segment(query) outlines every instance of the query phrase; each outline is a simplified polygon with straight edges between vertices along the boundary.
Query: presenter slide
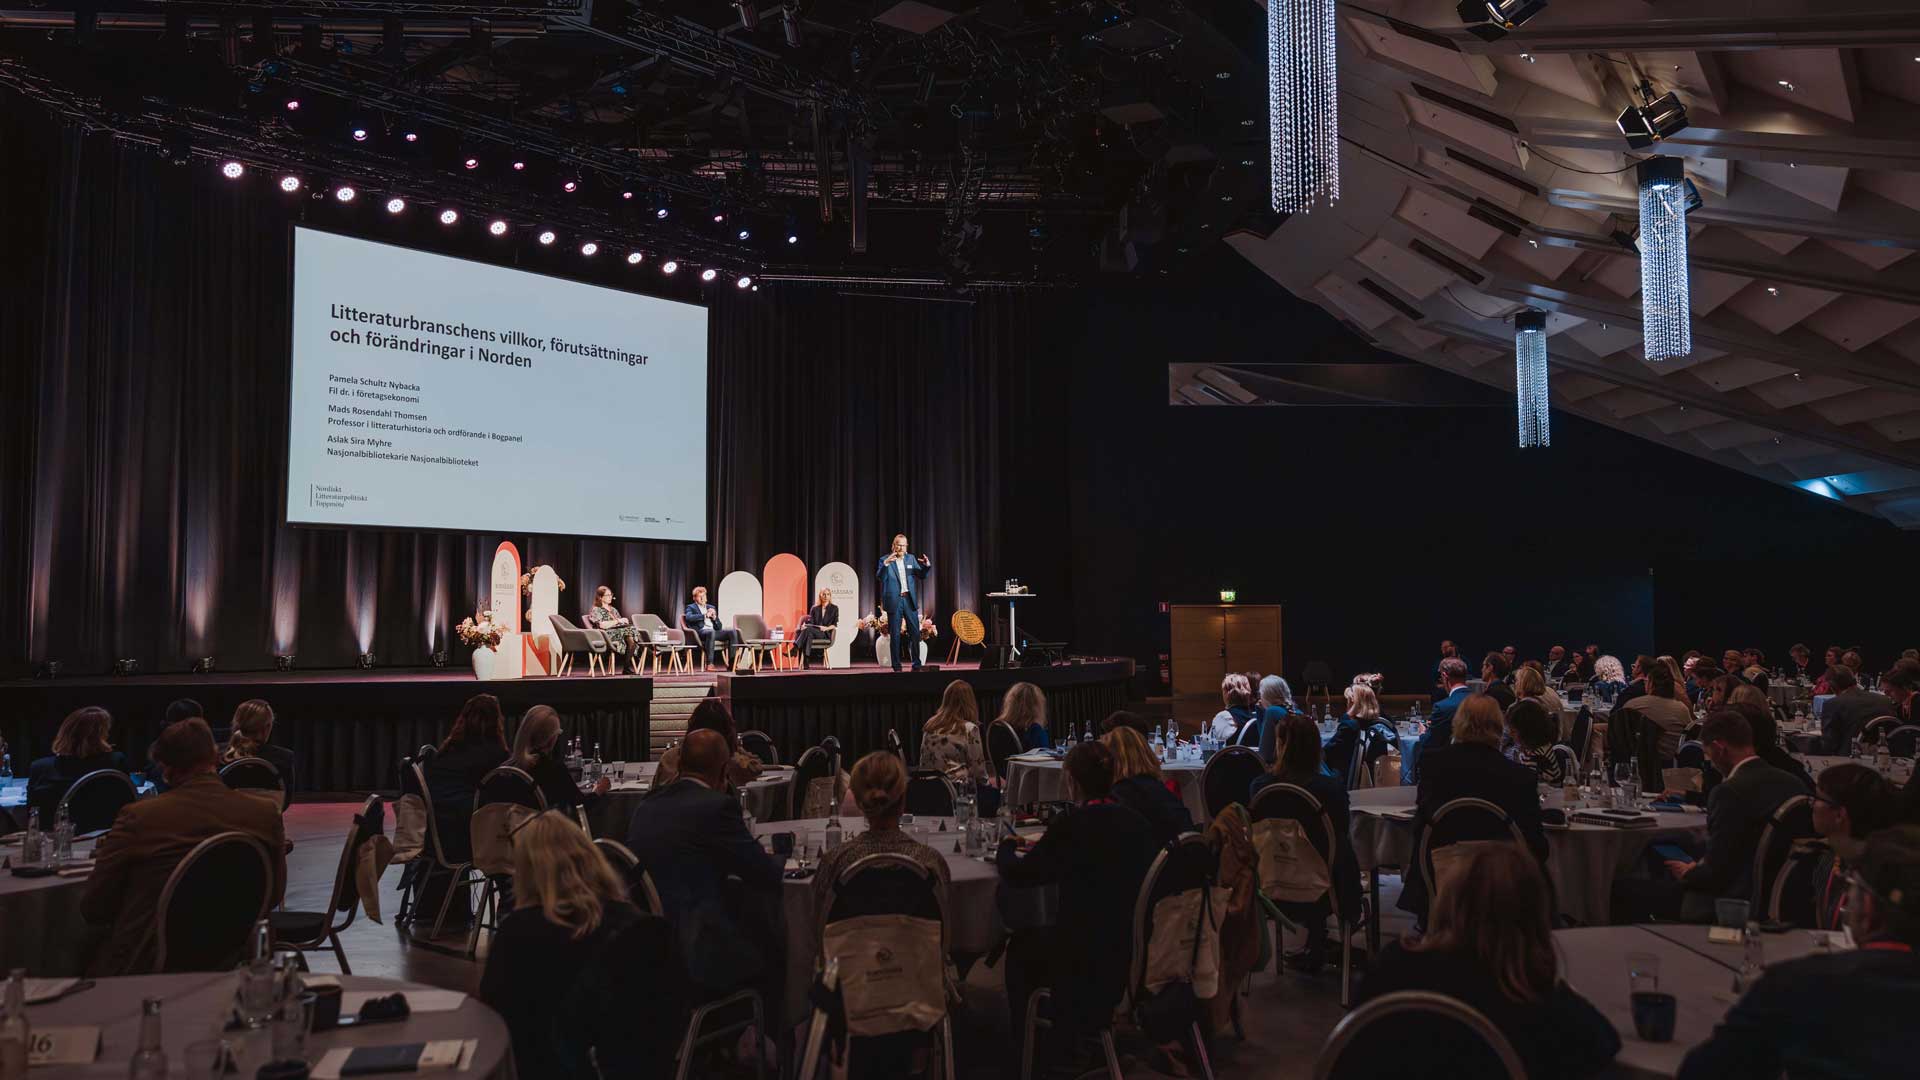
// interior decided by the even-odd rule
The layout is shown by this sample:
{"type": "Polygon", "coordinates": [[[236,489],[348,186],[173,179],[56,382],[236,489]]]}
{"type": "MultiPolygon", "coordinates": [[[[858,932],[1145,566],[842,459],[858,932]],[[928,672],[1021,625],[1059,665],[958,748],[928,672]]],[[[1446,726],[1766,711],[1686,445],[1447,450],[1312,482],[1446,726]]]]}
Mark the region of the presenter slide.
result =
{"type": "Polygon", "coordinates": [[[287,520],[295,524],[346,525],[696,541],[705,540],[708,311],[704,308],[298,227],[295,231],[287,520]]]}

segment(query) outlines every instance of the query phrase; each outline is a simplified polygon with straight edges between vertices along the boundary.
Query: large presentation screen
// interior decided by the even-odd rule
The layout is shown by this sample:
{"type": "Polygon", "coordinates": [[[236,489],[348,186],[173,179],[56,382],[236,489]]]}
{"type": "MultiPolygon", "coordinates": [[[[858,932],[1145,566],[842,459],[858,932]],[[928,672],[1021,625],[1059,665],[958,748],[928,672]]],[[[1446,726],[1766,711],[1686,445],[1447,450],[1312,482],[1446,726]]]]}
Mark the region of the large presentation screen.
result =
{"type": "Polygon", "coordinates": [[[708,311],[704,308],[298,227],[294,239],[287,519],[292,524],[391,527],[690,541],[705,540],[708,311]]]}

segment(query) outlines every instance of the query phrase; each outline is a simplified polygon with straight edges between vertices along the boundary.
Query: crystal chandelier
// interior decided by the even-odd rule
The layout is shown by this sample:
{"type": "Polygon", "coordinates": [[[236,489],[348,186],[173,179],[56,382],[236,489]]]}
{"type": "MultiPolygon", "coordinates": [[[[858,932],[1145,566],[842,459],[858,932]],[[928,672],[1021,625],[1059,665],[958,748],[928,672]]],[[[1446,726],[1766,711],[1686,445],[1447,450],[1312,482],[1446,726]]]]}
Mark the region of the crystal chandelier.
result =
{"type": "Polygon", "coordinates": [[[1529,308],[1515,316],[1516,393],[1518,422],[1518,444],[1521,449],[1550,446],[1548,375],[1545,312],[1529,308]]]}
{"type": "Polygon", "coordinates": [[[1645,358],[1651,362],[1687,356],[1691,350],[1687,214],[1688,197],[1682,158],[1658,156],[1643,160],[1637,167],[1640,217],[1641,291],[1645,358]]]}
{"type": "Polygon", "coordinates": [[[1306,213],[1318,202],[1331,203],[1339,199],[1338,89],[1336,68],[1337,28],[1334,0],[1268,0],[1268,48],[1271,204],[1275,212],[1306,213]]]}

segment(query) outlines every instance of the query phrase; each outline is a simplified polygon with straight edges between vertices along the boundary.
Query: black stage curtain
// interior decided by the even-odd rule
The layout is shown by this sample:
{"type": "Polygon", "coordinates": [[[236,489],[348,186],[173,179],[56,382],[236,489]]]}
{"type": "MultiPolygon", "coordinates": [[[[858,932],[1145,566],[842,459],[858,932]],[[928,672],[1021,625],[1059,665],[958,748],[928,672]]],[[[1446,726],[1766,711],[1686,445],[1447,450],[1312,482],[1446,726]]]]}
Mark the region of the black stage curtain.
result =
{"type": "MultiPolygon", "coordinates": [[[[223,672],[269,669],[275,653],[294,652],[302,670],[348,666],[366,648],[386,667],[424,664],[483,595],[497,535],[288,529],[283,523],[290,214],[302,213],[262,182],[226,183],[206,161],[176,168],[141,150],[59,126],[13,100],[1,108],[0,241],[1,391],[12,406],[0,440],[0,673],[18,676],[43,659],[61,659],[69,673],[100,673],[124,656],[151,672],[178,671],[211,654],[223,672]]],[[[1048,313],[1045,295],[990,291],[958,299],[772,283],[753,295],[727,288],[712,308],[709,544],[654,544],[513,535],[528,565],[551,564],[569,586],[562,607],[585,609],[597,584],[612,585],[624,609],[673,616],[691,587],[789,550],[813,567],[842,558],[866,575],[897,530],[935,564],[931,610],[942,622],[1008,575],[1058,595],[1069,586],[1064,537],[1065,363],[1033,330],[1048,313]]],[[[871,588],[858,604],[839,601],[849,618],[872,604],[871,588]]],[[[608,483],[628,467],[610,446],[608,483]]]]}

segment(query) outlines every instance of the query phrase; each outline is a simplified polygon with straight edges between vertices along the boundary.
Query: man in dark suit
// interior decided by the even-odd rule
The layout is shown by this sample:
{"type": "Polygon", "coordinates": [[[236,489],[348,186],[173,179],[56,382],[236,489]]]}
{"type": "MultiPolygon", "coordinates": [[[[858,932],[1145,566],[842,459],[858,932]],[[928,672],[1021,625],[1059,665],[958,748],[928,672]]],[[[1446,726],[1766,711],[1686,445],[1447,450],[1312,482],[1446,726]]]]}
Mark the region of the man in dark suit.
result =
{"type": "Polygon", "coordinates": [[[1568,667],[1565,647],[1558,645],[1554,645],[1549,649],[1548,656],[1543,673],[1546,679],[1550,682],[1565,675],[1568,667]]]}
{"type": "Polygon", "coordinates": [[[1755,985],[1736,1001],[1709,1038],[1689,1053],[1678,1073],[1679,1080],[1708,1080],[1721,1077],[1886,1076],[1910,1075],[1920,1057],[1920,1029],[1888,1019],[1913,1016],[1920,1006],[1920,887],[1920,828],[1905,826],[1879,830],[1861,842],[1844,837],[1833,842],[1851,870],[1845,909],[1858,949],[1823,952],[1769,966],[1755,985]]]}
{"type": "Polygon", "coordinates": [[[707,602],[707,591],[703,585],[692,590],[692,598],[683,611],[683,624],[686,629],[695,632],[701,644],[703,654],[708,664],[718,663],[724,650],[727,666],[731,668],[742,642],[738,629],[724,628],[714,607],[707,602]]]}
{"type": "MultiPolygon", "coordinates": [[[[164,773],[169,786],[168,793],[128,803],[95,850],[95,867],[79,900],[82,918],[106,936],[94,953],[88,971],[96,976],[149,973],[157,957],[152,932],[161,893],[173,869],[198,843],[223,832],[240,831],[260,841],[270,859],[269,906],[276,906],[285,894],[285,831],[277,804],[225,786],[217,774],[217,749],[210,729],[202,719],[188,719],[163,730],[150,755],[164,773]]],[[[248,926],[228,927],[236,944],[246,942],[248,926]]]]}
{"type": "Polygon", "coordinates": [[[1814,753],[1824,755],[1844,755],[1849,752],[1851,741],[1871,720],[1884,716],[1898,716],[1897,707],[1891,699],[1881,694],[1858,687],[1855,673],[1844,664],[1837,664],[1827,670],[1826,678],[1835,695],[1823,708],[1821,714],[1822,733],[1816,741],[1814,753]]]}
{"type": "Polygon", "coordinates": [[[1483,692],[1492,697],[1498,702],[1503,710],[1511,706],[1517,698],[1508,681],[1511,671],[1507,657],[1501,652],[1491,652],[1484,657],[1481,668],[1481,678],[1484,684],[1483,692]]]}
{"type": "Polygon", "coordinates": [[[900,534],[893,538],[891,551],[879,561],[875,577],[878,593],[887,612],[893,650],[892,670],[901,671],[903,660],[910,659],[912,671],[921,670],[920,653],[921,583],[930,570],[930,562],[924,554],[909,557],[907,536],[900,534]]]}
{"type": "Polygon", "coordinates": [[[1698,860],[1665,860],[1666,878],[1645,879],[1623,878],[1614,882],[1614,913],[1616,922],[1642,922],[1654,919],[1703,922],[1712,920],[1716,898],[1749,899],[1754,889],[1752,865],[1761,833],[1772,816],[1787,799],[1808,793],[1803,783],[1792,774],[1768,764],[1755,753],[1752,723],[1740,712],[1724,708],[1709,715],[1699,735],[1709,761],[1723,779],[1708,795],[1707,853],[1698,860]]]}
{"type": "Polygon", "coordinates": [[[780,910],[783,860],[764,851],[745,825],[739,803],[726,794],[725,771],[729,756],[727,741],[720,732],[704,729],[690,732],[680,747],[679,777],[663,789],[653,792],[635,809],[626,842],[660,894],[665,916],[677,931],[689,974],[708,1000],[752,985],[761,987],[771,1008],[782,998],[777,985],[784,974],[780,910]]]}
{"type": "Polygon", "coordinates": [[[1449,745],[1452,738],[1452,721],[1457,708],[1470,694],[1466,663],[1457,657],[1447,657],[1441,661],[1439,673],[1443,696],[1434,703],[1432,717],[1427,731],[1416,745],[1413,778],[1418,781],[1420,765],[1428,751],[1449,745]]]}

